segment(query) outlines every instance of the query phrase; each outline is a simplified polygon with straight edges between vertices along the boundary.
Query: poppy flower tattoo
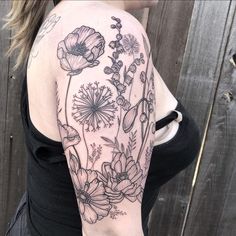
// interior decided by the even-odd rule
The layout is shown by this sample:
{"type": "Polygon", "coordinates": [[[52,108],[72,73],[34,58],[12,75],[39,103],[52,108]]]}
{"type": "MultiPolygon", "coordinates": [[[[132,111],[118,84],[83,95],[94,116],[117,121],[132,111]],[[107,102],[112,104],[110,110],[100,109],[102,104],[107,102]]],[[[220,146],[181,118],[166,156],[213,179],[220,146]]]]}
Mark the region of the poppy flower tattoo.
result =
{"type": "Polygon", "coordinates": [[[57,56],[60,61],[61,68],[67,71],[69,75],[76,75],[81,73],[84,68],[97,66],[99,63],[98,59],[104,52],[105,41],[103,36],[98,32],[97,32],[92,28],[83,25],[67,35],[66,38],[59,43],[57,51],[57,56]]]}
{"type": "Polygon", "coordinates": [[[117,208],[118,204],[125,200],[131,203],[137,202],[141,203],[153,145],[151,141],[154,140],[154,112],[155,95],[154,88],[154,72],[148,73],[149,58],[151,53],[143,35],[137,38],[143,38],[143,48],[135,36],[131,34],[122,35],[122,20],[112,15],[112,23],[109,28],[117,34],[107,45],[112,52],[108,56],[110,63],[101,68],[99,61],[105,50],[105,38],[91,27],[82,25],[70,33],[58,44],[57,55],[61,68],[66,72],[69,79],[66,91],[64,107],[60,104],[59,93],[57,93],[57,111],[58,125],[64,148],[67,154],[68,166],[74,187],[79,210],[83,220],[90,224],[94,224],[108,216],[113,219],[129,214],[117,208]],[[88,83],[83,83],[83,76],[79,85],[69,97],[71,100],[70,121],[67,116],[67,100],[72,77],[82,75],[84,70],[92,69],[97,66],[96,70],[105,74],[100,78],[90,77],[88,83]],[[82,150],[83,159],[79,157],[77,150],[82,150]],[[64,110],[65,118],[64,124],[60,119],[63,113],[64,110]],[[106,136],[102,136],[103,129],[109,132],[106,136]],[[68,122],[73,120],[73,124],[79,124],[76,128],[68,122]],[[139,52],[142,47],[144,52],[139,52]],[[149,148],[146,143],[150,143],[149,148]]]}

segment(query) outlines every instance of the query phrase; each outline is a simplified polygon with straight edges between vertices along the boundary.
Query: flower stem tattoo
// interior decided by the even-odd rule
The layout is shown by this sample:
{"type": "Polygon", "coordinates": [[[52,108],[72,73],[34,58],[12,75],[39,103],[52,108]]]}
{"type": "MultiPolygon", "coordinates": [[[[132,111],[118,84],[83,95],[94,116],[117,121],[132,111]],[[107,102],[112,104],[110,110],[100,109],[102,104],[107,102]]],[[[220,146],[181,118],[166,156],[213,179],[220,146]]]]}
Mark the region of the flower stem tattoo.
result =
{"type": "Polygon", "coordinates": [[[82,219],[88,223],[93,224],[108,216],[113,220],[128,214],[116,205],[126,200],[132,203],[137,201],[141,203],[145,179],[146,177],[153,145],[149,138],[155,133],[153,110],[155,100],[154,95],[154,74],[148,75],[148,66],[151,53],[143,36],[143,40],[146,56],[140,51],[141,45],[133,34],[122,35],[122,20],[112,15],[113,24],[109,27],[117,32],[114,40],[110,41],[108,45],[113,51],[108,57],[111,61],[111,65],[103,68],[104,75],[113,89],[96,80],[80,85],[77,92],[73,94],[70,118],[67,110],[68,106],[69,90],[73,76],[79,76],[84,70],[98,66],[100,57],[104,54],[105,40],[103,36],[93,28],[83,25],[67,35],[64,40],[58,42],[57,55],[61,68],[66,71],[69,78],[65,96],[64,110],[65,124],[60,119],[62,110],[59,99],[57,99],[57,110],[58,124],[63,145],[65,151],[68,151],[68,165],[74,187],[79,209],[82,219]],[[108,137],[100,135],[100,131],[117,126],[117,130],[108,137]],[[76,147],[85,149],[85,157],[79,157],[76,147]],[[136,96],[136,91],[133,91],[134,84],[142,88],[140,96],[136,96]],[[88,138],[91,134],[99,136],[96,142],[90,143],[88,138]],[[120,56],[132,58],[132,64],[124,63],[120,56]],[[120,132],[127,137],[127,144],[118,137],[120,132]],[[110,153],[104,162],[102,159],[105,148],[110,153]],[[72,127],[68,118],[79,124],[77,129],[72,127]],[[146,66],[146,71],[141,70],[142,66],[146,66]],[[149,148],[145,147],[147,142],[150,142],[149,148]],[[142,159],[142,154],[145,149],[146,153],[142,159]]]}

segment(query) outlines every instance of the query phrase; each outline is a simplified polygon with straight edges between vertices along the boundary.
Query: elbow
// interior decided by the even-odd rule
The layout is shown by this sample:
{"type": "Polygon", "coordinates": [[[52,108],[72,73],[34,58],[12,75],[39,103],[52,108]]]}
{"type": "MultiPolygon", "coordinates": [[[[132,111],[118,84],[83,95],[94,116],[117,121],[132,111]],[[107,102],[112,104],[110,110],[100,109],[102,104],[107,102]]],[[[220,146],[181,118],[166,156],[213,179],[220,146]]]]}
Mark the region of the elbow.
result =
{"type": "Polygon", "coordinates": [[[100,236],[122,236],[126,235],[133,236],[144,236],[143,231],[142,229],[138,230],[137,228],[133,227],[131,228],[133,229],[124,229],[124,225],[120,225],[120,227],[116,228],[118,227],[107,226],[101,229],[102,228],[95,230],[83,230],[83,236],[95,236],[93,235],[100,236]]]}

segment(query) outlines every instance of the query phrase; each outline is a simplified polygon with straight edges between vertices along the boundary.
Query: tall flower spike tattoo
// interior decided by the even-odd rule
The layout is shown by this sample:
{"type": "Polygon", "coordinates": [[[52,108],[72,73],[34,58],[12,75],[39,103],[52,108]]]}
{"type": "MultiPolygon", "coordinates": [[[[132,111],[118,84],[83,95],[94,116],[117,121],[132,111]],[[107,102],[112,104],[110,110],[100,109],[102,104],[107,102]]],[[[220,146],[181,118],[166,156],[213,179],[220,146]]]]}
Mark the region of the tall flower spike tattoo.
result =
{"type": "MultiPolygon", "coordinates": [[[[73,94],[71,118],[82,126],[81,134],[68,123],[67,110],[67,103],[69,88],[73,77],[81,74],[84,69],[94,67],[99,64],[99,57],[104,53],[105,41],[101,34],[88,26],[82,26],[77,28],[58,44],[57,53],[61,68],[66,71],[69,78],[65,101],[65,123],[58,121],[64,150],[68,152],[68,165],[75,191],[81,218],[89,224],[93,224],[110,215],[110,219],[116,219],[118,215],[122,216],[128,214],[120,209],[116,205],[127,199],[130,203],[137,202],[141,203],[144,187],[145,178],[147,174],[150,157],[153,145],[150,140],[150,145],[146,149],[146,145],[151,130],[153,131],[154,123],[150,119],[150,115],[153,111],[153,104],[154,98],[153,77],[147,78],[147,64],[146,71],[138,72],[138,66],[145,64],[144,53],[140,52],[140,45],[137,39],[131,34],[122,35],[121,30],[122,26],[120,18],[112,16],[113,22],[110,27],[117,30],[116,39],[109,42],[109,47],[113,49],[112,55],[107,56],[111,61],[111,66],[104,67],[104,73],[111,76],[108,80],[115,88],[114,94],[109,86],[103,85],[96,80],[78,87],[78,91],[73,94]],[[99,131],[118,123],[117,133],[109,137],[101,136],[99,131]],[[131,105],[130,96],[134,80],[138,87],[142,84],[143,92],[133,98],[131,105]],[[80,159],[74,146],[81,143],[82,139],[88,156],[80,159]],[[130,65],[124,65],[123,61],[119,58],[121,53],[134,58],[130,65]],[[95,141],[90,144],[85,132],[95,132],[98,136],[95,141]],[[127,144],[123,143],[118,136],[120,129],[128,139],[127,144]],[[140,162],[141,153],[146,150],[144,163],[140,162]],[[106,153],[106,161],[102,160],[102,153],[106,153]],[[111,148],[111,152],[105,152],[105,147],[111,148]],[[120,110],[119,118],[117,115],[118,106],[120,110]],[[139,134],[142,126],[142,135],[139,134]],[[138,78],[134,79],[136,73],[138,78]],[[74,147],[75,152],[71,152],[74,147]]],[[[147,42],[143,41],[147,57],[147,63],[148,65],[151,52],[148,51],[147,42]]],[[[59,100],[57,100],[58,108],[58,114],[62,114],[59,100]]],[[[87,135],[92,137],[91,133],[87,135]]]]}

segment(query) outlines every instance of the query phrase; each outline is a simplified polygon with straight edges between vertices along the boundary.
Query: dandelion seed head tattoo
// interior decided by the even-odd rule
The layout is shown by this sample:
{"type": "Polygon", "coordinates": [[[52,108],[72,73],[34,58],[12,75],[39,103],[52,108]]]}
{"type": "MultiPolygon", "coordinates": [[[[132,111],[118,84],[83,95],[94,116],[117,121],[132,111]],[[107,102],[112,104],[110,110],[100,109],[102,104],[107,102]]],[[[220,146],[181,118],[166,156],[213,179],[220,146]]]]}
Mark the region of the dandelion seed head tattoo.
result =
{"type": "Polygon", "coordinates": [[[145,52],[141,52],[141,44],[133,34],[122,34],[122,20],[112,15],[110,30],[116,33],[115,37],[107,44],[113,51],[108,57],[111,63],[103,68],[96,68],[102,70],[110,87],[97,80],[82,84],[73,95],[71,117],[75,123],[79,124],[78,128],[73,127],[68,121],[67,106],[67,100],[71,79],[75,76],[80,76],[84,70],[98,66],[105,47],[105,40],[101,33],[90,27],[83,25],[67,35],[58,45],[57,55],[61,68],[66,71],[69,78],[64,107],[60,103],[59,96],[57,92],[57,109],[58,125],[64,149],[68,152],[68,166],[74,187],[79,209],[82,219],[88,223],[93,224],[109,216],[114,220],[129,213],[117,208],[118,204],[125,200],[131,203],[137,202],[141,203],[144,186],[149,166],[153,145],[152,137],[155,132],[154,114],[155,98],[153,69],[148,76],[148,66],[151,54],[145,37],[142,35],[143,42],[145,52]],[[117,129],[116,133],[111,133],[110,137],[104,136],[99,136],[100,140],[90,143],[86,135],[90,132],[98,133],[111,127],[117,129]],[[142,93],[135,99],[131,100],[131,94],[135,92],[132,87],[134,83],[142,87],[142,93]],[[82,141],[86,149],[87,156],[80,157],[75,146],[79,149],[82,141]],[[132,58],[132,64],[125,63],[120,58],[121,54],[132,58]],[[118,137],[121,131],[128,137],[127,144],[118,137]],[[104,150],[110,150],[110,154],[104,162],[104,150]],[[63,110],[65,115],[65,123],[61,122],[61,117],[63,110]],[[139,70],[145,66],[147,70],[139,70]],[[81,163],[82,158],[86,163],[81,163]],[[151,144],[146,145],[147,141],[151,144]]]}
{"type": "Polygon", "coordinates": [[[112,96],[112,92],[108,87],[104,86],[99,86],[99,82],[94,82],[94,84],[89,83],[86,87],[83,84],[80,88],[78,94],[74,94],[73,99],[73,105],[72,109],[73,109],[72,115],[74,119],[78,122],[83,125],[87,125],[86,131],[95,131],[101,128],[100,124],[103,124],[104,127],[110,127],[114,124],[112,122],[114,119],[117,108],[114,103],[116,101],[111,100],[112,96]]]}

